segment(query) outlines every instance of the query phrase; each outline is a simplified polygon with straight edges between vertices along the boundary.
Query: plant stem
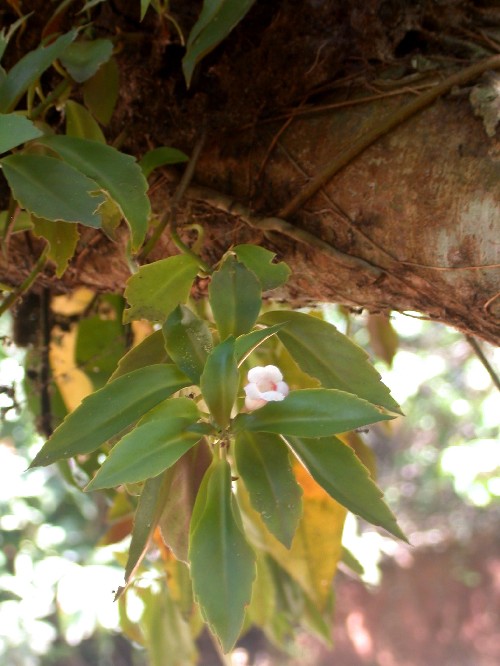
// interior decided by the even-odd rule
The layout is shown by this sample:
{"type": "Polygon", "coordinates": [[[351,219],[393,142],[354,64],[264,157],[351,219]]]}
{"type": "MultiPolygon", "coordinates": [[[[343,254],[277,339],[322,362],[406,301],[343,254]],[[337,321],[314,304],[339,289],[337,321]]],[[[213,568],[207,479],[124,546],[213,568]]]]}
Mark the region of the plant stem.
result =
{"type": "Polygon", "coordinates": [[[183,242],[177,232],[176,217],[178,205],[190,183],[193,177],[195,168],[205,141],[205,132],[203,131],[201,136],[194,148],[193,152],[181,179],[173,196],[169,209],[165,212],[158,225],[140,253],[138,259],[142,262],[146,258],[156,245],[163,232],[169,224],[171,228],[171,237],[175,244],[183,253],[187,254],[196,260],[203,271],[210,274],[212,271],[209,265],[183,242]]]}
{"type": "Polygon", "coordinates": [[[493,57],[477,62],[470,66],[449,77],[431,89],[425,92],[404,106],[394,111],[357,139],[351,145],[332,160],[287,204],[277,214],[278,218],[285,219],[291,216],[300,208],[330,180],[336,174],[377,140],[435,101],[454,87],[462,85],[482,74],[486,71],[500,68],[500,56],[493,57]]]}
{"type": "Polygon", "coordinates": [[[30,119],[34,120],[41,116],[48,107],[54,102],[69,88],[71,84],[70,80],[66,78],[57,85],[54,89],[38,106],[33,109],[29,115],[30,119]]]}
{"type": "Polygon", "coordinates": [[[476,339],[470,335],[466,335],[465,337],[479,359],[490,376],[495,386],[500,390],[500,379],[494,369],[489,362],[476,339]]]}
{"type": "Polygon", "coordinates": [[[18,288],[18,289],[9,294],[0,305],[0,316],[6,312],[31,286],[37,277],[43,270],[46,264],[48,251],[50,246],[47,243],[31,272],[22,284],[18,288]]]}

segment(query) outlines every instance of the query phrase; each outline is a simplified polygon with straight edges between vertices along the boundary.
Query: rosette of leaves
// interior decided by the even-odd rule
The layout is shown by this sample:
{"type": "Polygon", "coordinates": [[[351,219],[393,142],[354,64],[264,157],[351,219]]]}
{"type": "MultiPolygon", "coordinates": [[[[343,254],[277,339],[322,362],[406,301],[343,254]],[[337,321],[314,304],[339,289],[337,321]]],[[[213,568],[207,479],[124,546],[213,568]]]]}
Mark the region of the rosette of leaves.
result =
{"type": "Polygon", "coordinates": [[[404,537],[367,468],[350,446],[338,437],[344,432],[393,418],[400,410],[363,351],[330,324],[312,315],[285,310],[268,311],[261,315],[262,293],[285,283],[290,272],[285,263],[273,263],[274,255],[261,247],[241,245],[228,252],[211,276],[208,294],[210,317],[201,317],[199,309],[186,304],[199,267],[192,255],[177,255],[143,267],[130,278],[125,294],[129,307],[125,312],[125,321],[146,317],[162,327],[123,357],[108,384],[89,396],[65,419],[42,448],[31,465],[45,465],[71,457],[94,456],[97,450],[107,455],[85,490],[132,486],[139,493],[125,578],[128,585],[156,528],[181,567],[189,566],[189,591],[209,627],[227,653],[244,627],[253,622],[266,627],[276,640],[283,639],[298,615],[309,617],[309,624],[327,636],[327,618],[331,608],[331,581],[340,552],[342,524],[347,509],[400,538],[404,537]],[[242,386],[250,363],[278,347],[286,350],[294,368],[289,395],[280,402],[273,402],[246,414],[242,386]],[[323,531],[331,541],[331,550],[322,550],[323,531]],[[310,564],[318,547],[323,562],[310,564]]]}

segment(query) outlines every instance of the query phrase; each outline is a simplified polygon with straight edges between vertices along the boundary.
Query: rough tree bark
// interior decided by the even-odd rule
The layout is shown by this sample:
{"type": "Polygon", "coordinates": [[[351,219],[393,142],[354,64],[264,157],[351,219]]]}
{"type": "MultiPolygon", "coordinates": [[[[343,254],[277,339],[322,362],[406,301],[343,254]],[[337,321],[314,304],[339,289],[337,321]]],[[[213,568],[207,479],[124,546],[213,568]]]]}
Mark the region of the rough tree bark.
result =
{"type": "MultiPolygon", "coordinates": [[[[185,90],[180,71],[181,46],[171,24],[150,10],[142,25],[137,21],[139,1],[111,0],[95,8],[96,33],[116,38],[122,78],[120,101],[107,134],[109,142],[121,135],[123,150],[139,156],[152,147],[171,145],[191,152],[203,133],[206,137],[196,171],[178,213],[178,229],[187,242],[192,232],[182,230],[182,224],[196,222],[204,227],[203,257],[213,262],[233,243],[256,242],[274,251],[293,268],[293,280],[278,296],[300,306],[313,301],[333,301],[375,312],[414,310],[497,344],[500,340],[499,234],[500,198],[500,144],[494,128],[488,132],[469,99],[472,87],[485,83],[477,72],[405,120],[397,117],[391,129],[344,160],[345,164],[302,202],[289,204],[332,160],[339,159],[363,136],[382,127],[386,119],[472,63],[494,57],[483,69],[498,88],[498,77],[487,70],[500,68],[500,11],[486,3],[385,1],[291,0],[269,3],[258,0],[236,31],[200,64],[190,90],[185,90]]],[[[122,241],[112,242],[94,230],[84,229],[76,258],[60,282],[47,272],[39,283],[59,292],[83,285],[99,290],[121,290],[129,274],[122,241]]],[[[0,280],[19,285],[40,252],[36,241],[26,236],[14,236],[0,260],[0,280]]],[[[155,209],[161,214],[168,206],[181,170],[169,169],[151,179],[151,191],[155,209]]],[[[190,30],[202,3],[171,3],[171,10],[184,31],[190,30]]],[[[148,261],[176,252],[167,229],[148,261]]],[[[49,9],[35,12],[38,29],[49,19],[49,9]]]]}

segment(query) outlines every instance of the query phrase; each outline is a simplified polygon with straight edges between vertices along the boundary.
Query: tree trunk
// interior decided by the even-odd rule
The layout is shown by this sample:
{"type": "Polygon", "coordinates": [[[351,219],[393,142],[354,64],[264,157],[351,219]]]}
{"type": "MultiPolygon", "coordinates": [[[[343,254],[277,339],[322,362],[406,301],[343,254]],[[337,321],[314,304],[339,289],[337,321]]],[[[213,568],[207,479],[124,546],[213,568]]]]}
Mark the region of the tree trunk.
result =
{"type": "MultiPolygon", "coordinates": [[[[170,24],[150,10],[143,25],[136,22],[138,2],[105,2],[95,23],[99,30],[134,28],[136,38],[132,45],[116,32],[123,48],[118,60],[122,70],[121,100],[107,134],[109,141],[125,131],[124,150],[139,156],[149,148],[168,144],[191,152],[204,131],[206,137],[195,173],[179,210],[177,224],[184,241],[192,243],[194,231],[181,228],[186,224],[199,223],[204,230],[202,255],[209,261],[217,260],[233,243],[256,242],[273,250],[293,268],[293,278],[278,296],[296,305],[329,300],[372,312],[415,311],[496,344],[500,341],[499,242],[500,186],[500,144],[494,133],[496,122],[486,128],[469,101],[470,87],[478,85],[478,74],[404,119],[397,114],[420,95],[481,57],[500,51],[498,42],[463,37],[500,21],[499,11],[408,3],[315,1],[284,1],[277,3],[258,2],[225,42],[201,62],[190,91],[184,89],[178,69],[182,53],[170,24]],[[297,205],[289,205],[333,160],[346,156],[343,165],[297,205]],[[380,133],[387,117],[396,119],[380,133]],[[374,131],[372,142],[359,140],[374,131]]],[[[129,270],[124,251],[126,233],[113,242],[95,230],[83,229],[77,255],[59,282],[48,271],[39,282],[59,292],[83,285],[98,290],[122,291],[129,270]]],[[[11,237],[7,254],[0,255],[0,281],[16,285],[27,275],[39,252],[37,241],[23,234],[11,237]]],[[[177,184],[180,170],[167,168],[150,182],[154,209],[162,215],[177,184]]],[[[181,27],[188,30],[199,7],[194,2],[185,11],[171,3],[181,27]]],[[[148,261],[176,252],[167,229],[148,261]]],[[[500,68],[500,56],[488,66],[500,68]]]]}

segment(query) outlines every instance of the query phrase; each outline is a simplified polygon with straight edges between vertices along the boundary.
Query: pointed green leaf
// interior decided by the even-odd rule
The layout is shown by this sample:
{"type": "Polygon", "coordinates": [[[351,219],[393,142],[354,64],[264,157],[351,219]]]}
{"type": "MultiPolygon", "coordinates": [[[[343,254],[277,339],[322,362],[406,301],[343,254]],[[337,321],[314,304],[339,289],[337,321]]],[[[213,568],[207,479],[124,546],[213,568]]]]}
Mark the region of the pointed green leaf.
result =
{"type": "Polygon", "coordinates": [[[286,283],[291,273],[289,266],[285,262],[273,263],[275,253],[255,245],[244,244],[233,247],[233,250],[240,261],[257,276],[261,284],[263,291],[272,290],[286,283]]]}
{"type": "Polygon", "coordinates": [[[353,572],[359,576],[363,576],[365,574],[365,570],[363,566],[357,559],[350,550],[349,551],[344,545],[342,548],[342,555],[341,559],[342,563],[346,566],[353,572]]]}
{"type": "Polygon", "coordinates": [[[71,76],[76,82],[81,83],[89,79],[96,73],[100,66],[109,60],[112,54],[113,48],[113,44],[110,40],[104,39],[96,39],[91,41],[79,41],[69,45],[61,57],[61,62],[71,76]]]}
{"type": "Polygon", "coordinates": [[[55,60],[60,57],[75,38],[77,34],[77,30],[73,30],[61,36],[48,46],[42,46],[35,50],[28,53],[13,66],[0,84],[0,113],[5,113],[14,108],[21,97],[28,89],[55,60]]]}
{"type": "Polygon", "coordinates": [[[20,18],[9,26],[7,30],[5,25],[0,31],[0,62],[3,57],[6,48],[12,38],[17,30],[30,18],[33,12],[30,13],[20,17],[20,18]]]}
{"type": "Polygon", "coordinates": [[[151,0],[141,0],[141,5],[140,20],[142,21],[148,9],[151,2],[151,0]]]}
{"type": "Polygon", "coordinates": [[[213,347],[212,335],[205,321],[199,318],[186,306],[180,305],[169,315],[163,327],[163,332],[167,351],[172,359],[183,372],[191,378],[194,384],[199,384],[206,360],[213,347]]]}
{"type": "MultiPolygon", "coordinates": [[[[126,585],[137,570],[147,551],[150,539],[157,525],[163,509],[167,494],[165,483],[165,475],[161,474],[153,478],[148,479],[144,484],[138,503],[134,518],[134,522],[124,578],[126,585]]],[[[122,587],[116,598],[118,598],[124,590],[122,587]]]]}
{"type": "Polygon", "coordinates": [[[148,185],[139,166],[133,157],[120,152],[111,146],[87,139],[58,135],[39,140],[42,144],[55,151],[70,165],[98,183],[100,188],[107,192],[120,209],[131,230],[132,249],[137,250],[144,240],[148,225],[148,221],[151,210],[149,199],[147,195],[148,185]]]}
{"type": "Polygon", "coordinates": [[[93,140],[102,143],[106,143],[105,138],[97,122],[85,107],[77,103],[72,100],[68,100],[65,105],[66,129],[66,134],[70,136],[93,140]]]}
{"type": "MultiPolygon", "coordinates": [[[[207,495],[209,483],[218,461],[217,457],[213,456],[211,464],[202,476],[198,491],[196,495],[189,527],[189,532],[190,536],[194,533],[197,528],[201,518],[203,517],[207,501],[207,495]]],[[[188,553],[188,561],[189,559],[189,551],[188,553]]]]}
{"type": "Polygon", "coordinates": [[[163,322],[179,303],[183,303],[188,299],[192,285],[198,271],[198,262],[188,255],[184,254],[169,257],[141,267],[128,281],[124,294],[131,307],[124,312],[124,323],[137,319],[144,319],[163,322]]]}
{"type": "Polygon", "coordinates": [[[177,559],[188,563],[189,527],[195,502],[202,480],[212,461],[212,453],[205,440],[201,440],[185,454],[172,466],[166,471],[167,500],[162,513],[159,524],[163,540],[172,551],[177,559]]]}
{"type": "Polygon", "coordinates": [[[197,421],[200,415],[194,402],[186,398],[174,398],[161,403],[146,414],[132,431],[125,435],[112,449],[109,455],[93,479],[86,488],[87,491],[117,486],[126,483],[136,483],[157,475],[172,465],[193,446],[199,441],[201,435],[186,429],[197,421]]]}
{"type": "Polygon", "coordinates": [[[395,536],[406,541],[406,538],[397,524],[395,517],[382,499],[383,494],[371,478],[369,472],[359,460],[352,449],[334,437],[315,439],[308,439],[290,436],[286,436],[286,440],[292,450],[317,483],[321,485],[328,494],[348,509],[371,523],[382,527],[395,536]]]}
{"type": "Polygon", "coordinates": [[[0,153],[6,152],[17,146],[40,136],[43,134],[32,122],[23,116],[13,113],[8,114],[0,114],[0,153]]]}
{"type": "Polygon", "coordinates": [[[51,221],[33,217],[34,228],[34,232],[37,236],[45,238],[48,242],[50,246],[48,254],[48,258],[53,261],[56,267],[56,276],[60,277],[64,274],[69,262],[73,256],[79,239],[79,233],[77,225],[60,221],[51,221]]]}
{"type": "Polygon", "coordinates": [[[234,451],[237,468],[247,488],[253,507],[260,513],[265,524],[272,534],[289,549],[302,512],[302,491],[295,478],[289,460],[287,447],[278,435],[263,433],[240,432],[236,438],[234,451]]]}
{"type": "Polygon", "coordinates": [[[177,149],[168,147],[160,147],[146,152],[139,163],[146,179],[154,169],[166,165],[187,162],[189,158],[185,153],[177,149]]]}
{"type": "Polygon", "coordinates": [[[225,652],[229,652],[237,639],[243,624],[245,608],[250,602],[252,586],[255,575],[255,556],[243,533],[238,509],[231,488],[231,472],[228,462],[220,459],[214,464],[207,483],[203,507],[197,509],[201,513],[191,533],[189,552],[194,593],[202,612],[210,628],[218,638],[225,652]]]}
{"type": "Polygon", "coordinates": [[[99,184],[68,164],[48,156],[20,153],[6,157],[1,160],[3,171],[16,199],[22,207],[38,217],[50,220],[78,223],[95,228],[101,227],[101,218],[97,211],[98,207],[104,200],[104,196],[99,192],[99,184]]]}
{"type": "Polygon", "coordinates": [[[367,354],[332,325],[315,317],[302,313],[287,311],[274,311],[264,314],[261,318],[262,323],[269,325],[287,321],[286,327],[278,333],[278,337],[303,371],[320,380],[324,387],[346,391],[394,412],[401,413],[400,408],[390,394],[389,390],[380,380],[380,376],[369,362],[367,354]]]}
{"type": "Polygon", "coordinates": [[[236,337],[249,332],[257,319],[261,305],[261,286],[255,275],[230,255],[224,262],[221,268],[213,274],[209,287],[209,298],[215,320],[222,340],[232,334],[236,337]]]}
{"type": "Polygon", "coordinates": [[[229,424],[231,413],[237,394],[239,382],[239,375],[234,350],[234,338],[230,337],[215,347],[208,357],[200,381],[201,390],[205,401],[216,422],[223,428],[229,424]]]}
{"type": "Polygon", "coordinates": [[[196,23],[192,29],[187,42],[186,52],[182,63],[185,80],[188,87],[190,83],[196,64],[222,41],[245,16],[256,0],[204,0],[203,8],[196,23]]]}
{"type": "Polygon", "coordinates": [[[117,102],[119,91],[119,70],[116,60],[113,56],[109,61],[103,64],[92,78],[86,81],[83,88],[84,101],[85,105],[96,119],[103,125],[107,126],[110,121],[117,102]]]}
{"type": "Polygon", "coordinates": [[[122,376],[84,399],[79,407],[65,418],[63,422],[54,432],[31,463],[31,467],[48,465],[61,458],[67,458],[80,454],[89,453],[133,423],[148,411],[175,392],[190,385],[190,381],[175,365],[155,365],[139,369],[122,376]]]}
{"type": "Polygon", "coordinates": [[[235,342],[235,353],[238,361],[238,365],[241,365],[251,352],[255,350],[259,345],[271,337],[286,324],[284,323],[259,329],[250,333],[239,336],[235,342]]]}
{"type": "Polygon", "coordinates": [[[161,329],[154,332],[143,340],[137,345],[131,349],[119,360],[117,368],[111,376],[109,382],[129,372],[147,366],[169,362],[169,359],[164,344],[164,339],[161,329]]]}
{"type": "Polygon", "coordinates": [[[295,435],[305,437],[322,437],[346,431],[383,420],[388,420],[395,417],[383,413],[370,403],[346,392],[329,389],[304,389],[291,392],[282,402],[270,402],[250,414],[239,414],[235,420],[235,429],[239,431],[245,429],[255,432],[272,432],[285,435],[295,435]]]}

